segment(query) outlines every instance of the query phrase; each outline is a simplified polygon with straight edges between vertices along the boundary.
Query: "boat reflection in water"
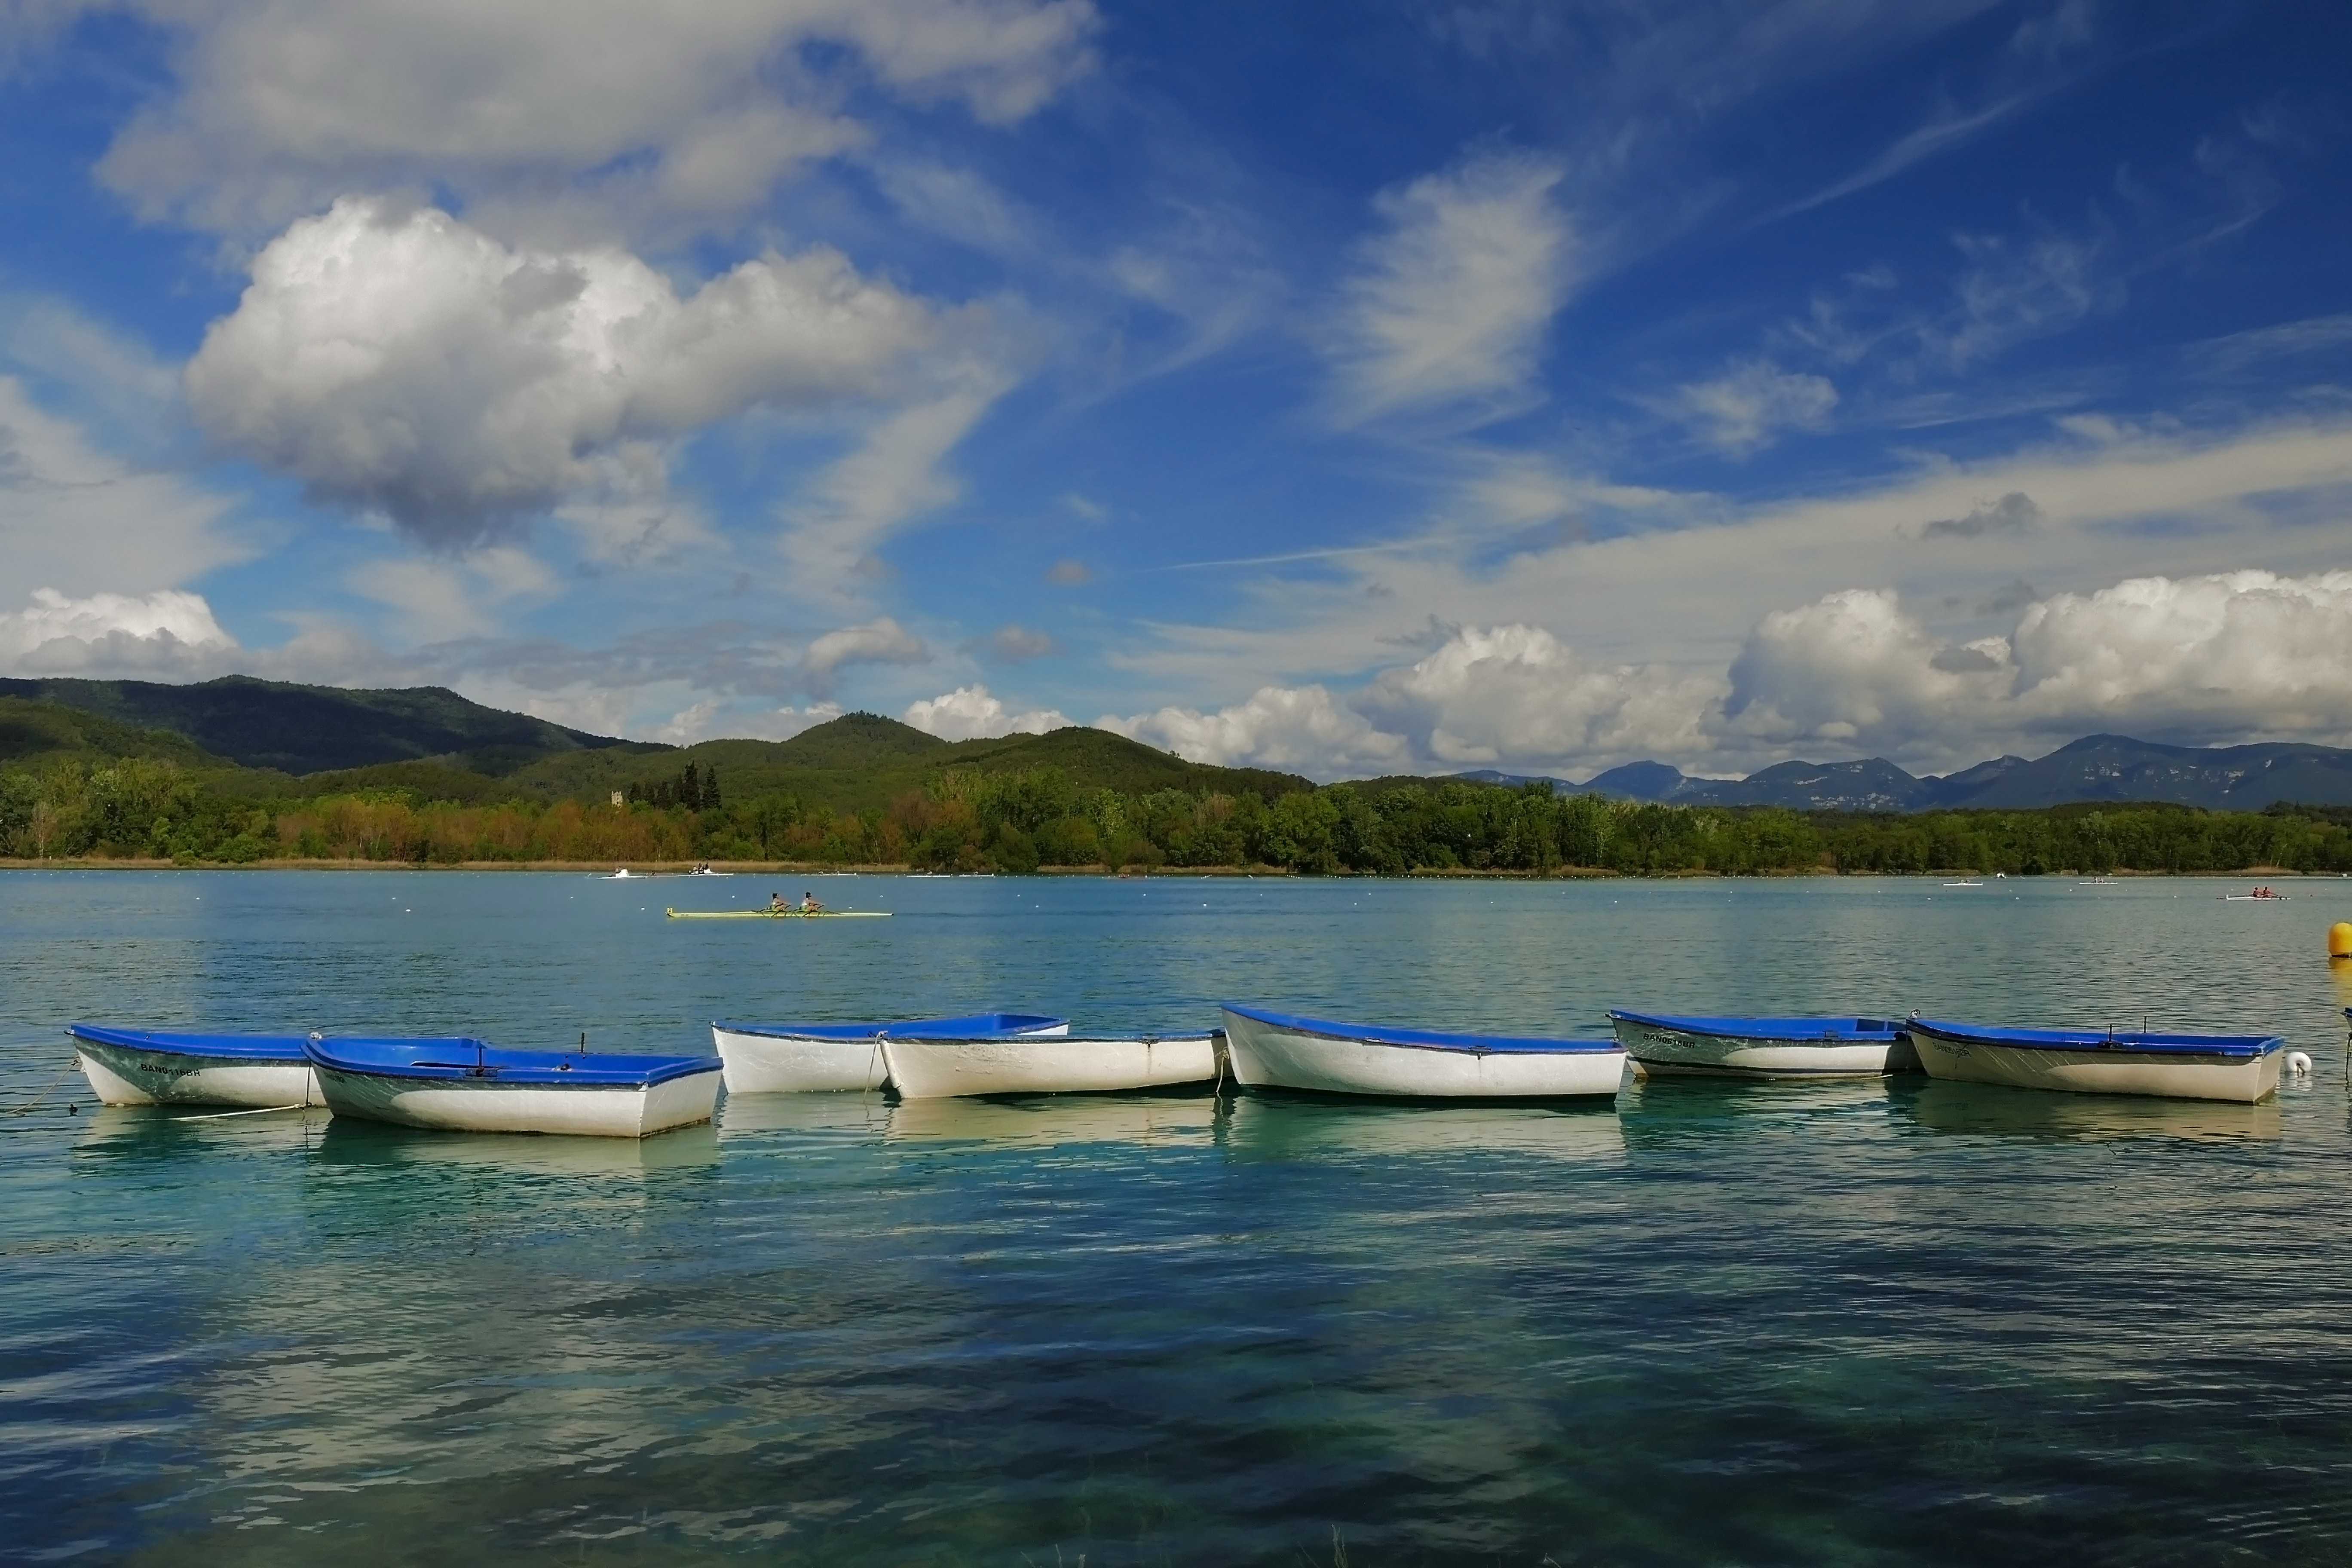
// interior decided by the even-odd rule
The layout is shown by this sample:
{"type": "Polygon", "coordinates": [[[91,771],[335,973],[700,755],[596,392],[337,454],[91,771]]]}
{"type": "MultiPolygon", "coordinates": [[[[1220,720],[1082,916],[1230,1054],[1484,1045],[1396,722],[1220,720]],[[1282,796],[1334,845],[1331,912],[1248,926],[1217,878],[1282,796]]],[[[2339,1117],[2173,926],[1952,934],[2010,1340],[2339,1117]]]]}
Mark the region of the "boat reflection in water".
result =
{"type": "Polygon", "coordinates": [[[1052,1146],[1095,1143],[1125,1143],[1156,1147],[1207,1147],[1213,1142],[1218,1101],[1204,1091],[1185,1094],[1045,1095],[990,1099],[951,1098],[905,1100],[890,1107],[885,1136],[893,1141],[964,1142],[998,1146],[1052,1146]]]}
{"type": "Polygon", "coordinates": [[[197,1155],[212,1160],[247,1154],[277,1156],[314,1145],[330,1119],[323,1105],[306,1108],[222,1114],[184,1106],[88,1106],[79,1112],[82,1125],[73,1148],[76,1158],[177,1160],[197,1155]]]}
{"type": "Polygon", "coordinates": [[[2254,1103],[2119,1096],[2062,1096],[2002,1086],[1945,1080],[1914,1081],[1916,1086],[1895,1092],[1895,1105],[1921,1127],[1936,1133],[2019,1138],[2038,1141],[2102,1141],[2158,1138],[2203,1142],[2276,1141],[2284,1135],[2284,1119],[2276,1098],[2254,1103]]]}
{"type": "Polygon", "coordinates": [[[658,1138],[621,1140],[582,1137],[519,1137],[498,1133],[436,1132],[426,1135],[389,1124],[339,1118],[325,1122],[311,1138],[313,1164],[331,1170],[395,1173],[407,1179],[435,1175],[545,1178],[561,1182],[606,1176],[639,1178],[656,1173],[715,1166],[720,1154],[718,1137],[708,1123],[675,1130],[658,1138]]]}
{"type": "Polygon", "coordinates": [[[1572,1163],[1617,1163],[1625,1158],[1626,1143],[1622,1120],[1611,1102],[1572,1107],[1521,1105],[1465,1106],[1287,1095],[1244,1094],[1233,1100],[1220,1139],[1230,1152],[1244,1159],[1370,1159],[1521,1154],[1572,1163]]]}

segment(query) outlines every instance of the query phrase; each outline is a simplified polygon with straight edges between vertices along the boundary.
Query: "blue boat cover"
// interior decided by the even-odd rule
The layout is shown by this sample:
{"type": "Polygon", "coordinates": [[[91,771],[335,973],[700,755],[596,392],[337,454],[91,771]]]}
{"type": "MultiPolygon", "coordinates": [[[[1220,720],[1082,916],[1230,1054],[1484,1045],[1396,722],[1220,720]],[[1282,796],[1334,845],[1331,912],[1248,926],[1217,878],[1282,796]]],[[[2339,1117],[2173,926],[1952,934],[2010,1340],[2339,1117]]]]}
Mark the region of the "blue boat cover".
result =
{"type": "Polygon", "coordinates": [[[499,1048],[472,1037],[322,1037],[303,1040],[304,1053],[315,1066],[374,1077],[453,1081],[481,1079],[516,1085],[645,1087],[693,1074],[719,1071],[722,1064],[717,1056],[528,1051],[499,1048]]]}
{"type": "Polygon", "coordinates": [[[1622,1053],[1622,1048],[1614,1038],[1510,1037],[1440,1032],[1344,1023],[1265,1010],[1228,1002],[1222,1005],[1225,1011],[1276,1027],[1325,1037],[1410,1047],[1494,1054],[1570,1054],[1622,1053]]]}
{"type": "Polygon", "coordinates": [[[1033,1034],[1066,1025],[1066,1018],[1002,1012],[961,1016],[869,1023],[734,1023],[714,1020],[714,1026],[735,1033],[793,1038],[852,1041],[871,1039],[884,1034],[901,1038],[983,1038],[1033,1034]]]}
{"type": "Polygon", "coordinates": [[[120,1028],[78,1022],[68,1026],[66,1033],[74,1039],[154,1054],[293,1064],[304,1059],[304,1035],[215,1034],[120,1028]]]}
{"type": "Polygon", "coordinates": [[[2064,1029],[2012,1028],[1959,1024],[1913,1018],[1904,1027],[1924,1034],[1964,1044],[2020,1047],[2045,1050],[2127,1050],[2143,1053],[2255,1058],[2284,1048],[2284,1037],[2175,1032],[2116,1031],[2104,1026],[2064,1029]]]}
{"type": "Polygon", "coordinates": [[[1848,1017],[1760,1017],[1651,1015],[1612,1008],[1610,1018],[1705,1036],[1807,1042],[1893,1043],[1902,1026],[1885,1019],[1848,1017]]]}

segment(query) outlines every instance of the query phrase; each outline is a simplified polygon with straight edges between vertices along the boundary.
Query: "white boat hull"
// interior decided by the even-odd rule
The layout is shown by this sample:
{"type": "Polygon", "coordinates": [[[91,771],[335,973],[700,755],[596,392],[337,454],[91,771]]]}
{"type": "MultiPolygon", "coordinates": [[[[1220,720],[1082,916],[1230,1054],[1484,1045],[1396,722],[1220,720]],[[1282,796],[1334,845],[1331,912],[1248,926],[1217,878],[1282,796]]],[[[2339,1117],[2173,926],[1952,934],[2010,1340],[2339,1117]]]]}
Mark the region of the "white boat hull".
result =
{"type": "Polygon", "coordinates": [[[711,1120],[721,1074],[715,1070],[693,1073],[648,1086],[614,1085],[549,1086],[499,1083],[497,1079],[422,1079],[359,1073],[321,1066],[317,1076],[325,1102],[335,1115],[410,1127],[453,1131],[566,1134],[635,1138],[711,1120]]]}
{"type": "Polygon", "coordinates": [[[2129,1095],[2254,1103],[2276,1092],[2284,1052],[2273,1050],[2248,1058],[2116,1050],[2042,1049],[2031,1047],[1949,1041],[1919,1032],[1913,1037],[1923,1068],[1934,1079],[2076,1093],[2129,1095]]]}
{"type": "Polygon", "coordinates": [[[1116,1091],[1210,1082],[1218,1076],[1218,1041],[1214,1035],[1173,1037],[1080,1038],[1034,1036],[981,1039],[883,1039],[880,1046],[891,1079],[902,1100],[922,1100],[1003,1094],[1116,1091]]]}
{"type": "Polygon", "coordinates": [[[214,1057],[137,1049],[77,1038],[78,1065],[101,1103],[115,1106],[173,1104],[269,1109],[322,1104],[320,1086],[308,1062],[214,1057]]]}
{"type": "MultiPolygon", "coordinates": [[[[729,1093],[863,1092],[881,1089],[889,1084],[889,1071],[877,1037],[845,1040],[737,1032],[714,1026],[713,1036],[729,1093]]],[[[1045,1038],[1067,1035],[1069,1026],[1063,1024],[1028,1037],[1045,1038]]]]}
{"type": "Polygon", "coordinates": [[[1868,1076],[1918,1070],[1917,1058],[1906,1038],[1899,1037],[1893,1042],[1819,1040],[1806,1041],[1694,1033],[1622,1018],[1613,1021],[1614,1033],[1641,1074],[1729,1076],[1753,1078],[1868,1076]]]}
{"type": "Polygon", "coordinates": [[[881,1089],[889,1079],[877,1039],[835,1040],[742,1034],[714,1027],[713,1037],[722,1062],[725,1084],[730,1095],[793,1092],[851,1092],[881,1089]]]}
{"type": "Polygon", "coordinates": [[[1622,1083],[1627,1058],[1622,1049],[1585,1052],[1481,1052],[1378,1044],[1292,1031],[1228,1011],[1225,1015],[1229,1062],[1234,1081],[1244,1086],[1417,1099],[1539,1099],[1614,1095],[1622,1083]]]}

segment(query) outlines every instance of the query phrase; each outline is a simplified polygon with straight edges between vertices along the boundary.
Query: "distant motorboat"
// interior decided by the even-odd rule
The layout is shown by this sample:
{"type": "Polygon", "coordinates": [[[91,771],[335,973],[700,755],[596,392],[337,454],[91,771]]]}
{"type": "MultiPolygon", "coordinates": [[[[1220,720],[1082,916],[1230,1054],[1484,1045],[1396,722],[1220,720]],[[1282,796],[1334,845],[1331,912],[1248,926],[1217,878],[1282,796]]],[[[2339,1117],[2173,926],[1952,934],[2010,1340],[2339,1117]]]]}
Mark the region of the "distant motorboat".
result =
{"type": "Polygon", "coordinates": [[[713,1039],[725,1068],[726,1086],[730,1094],[800,1092],[854,1092],[884,1089],[890,1078],[878,1044],[885,1032],[898,1037],[993,1038],[1024,1036],[1067,1036],[1071,1025],[1065,1017],[1001,1013],[891,1022],[840,1023],[712,1023],[713,1039]]]}
{"type": "Polygon", "coordinates": [[[76,1044],[77,1064],[101,1103],[114,1106],[172,1104],[263,1109],[290,1109],[321,1103],[320,1088],[305,1054],[303,1035],[216,1034],[131,1029],[76,1022],[65,1031],[76,1044]]]}
{"type": "Polygon", "coordinates": [[[2282,1037],[2172,1032],[1991,1027],[1913,1018],[1905,1023],[1925,1070],[1935,1079],[2080,1093],[2126,1094],[2254,1103],[2276,1092],[2284,1044],[2282,1037]]]}
{"type": "Polygon", "coordinates": [[[1004,1094],[1119,1091],[1210,1083],[1219,1076],[1222,1032],[1198,1034],[1096,1036],[1028,1034],[970,1038],[911,1037],[887,1031],[878,1037],[879,1049],[892,1085],[903,1100],[924,1100],[1004,1094]]]}
{"type": "Polygon", "coordinates": [[[1622,1080],[1628,1054],[1614,1038],[1499,1037],[1343,1023],[1224,1003],[1230,1068],[1236,1082],[1245,1086],[1418,1099],[1535,1099],[1615,1095],[1622,1080]]]}
{"type": "Polygon", "coordinates": [[[1865,1076],[1918,1070],[1918,1061],[1898,1022],[1869,1017],[1769,1017],[1649,1015],[1612,1008],[1609,1013],[1617,1040],[1626,1047],[1638,1073],[1729,1076],[1758,1078],[1865,1076]]]}
{"type": "Polygon", "coordinates": [[[722,1076],[719,1058],[703,1056],[509,1050],[471,1037],[312,1037],[303,1042],[325,1103],[336,1116],[439,1131],[640,1137],[710,1120],[722,1076]]]}

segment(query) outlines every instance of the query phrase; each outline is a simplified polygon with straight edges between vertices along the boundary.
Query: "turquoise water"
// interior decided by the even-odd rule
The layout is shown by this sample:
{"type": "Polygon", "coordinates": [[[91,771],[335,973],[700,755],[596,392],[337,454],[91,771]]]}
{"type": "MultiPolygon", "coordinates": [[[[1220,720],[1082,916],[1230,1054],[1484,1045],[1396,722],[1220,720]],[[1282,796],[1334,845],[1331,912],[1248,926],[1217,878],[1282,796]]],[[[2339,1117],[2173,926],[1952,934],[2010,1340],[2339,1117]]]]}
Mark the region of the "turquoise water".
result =
{"type": "Polygon", "coordinates": [[[91,1108],[79,1079],[0,1129],[0,1556],[153,1563],[693,1563],[1092,1564],[2336,1563],[2352,1562],[2352,1184],[2339,998],[2321,945],[2352,888],[2303,883],[2282,907],[2221,903],[2213,882],[2033,880],[1967,890],[1903,880],[1551,884],[832,879],[776,888],[897,913],[887,922],[665,922],[659,906],[763,901],[766,881],[625,886],[553,875],[12,872],[0,879],[0,1089],[25,1102],[67,1062],[64,1022],[481,1033],[508,1045],[707,1049],[706,1020],[1039,1009],[1099,1026],[1202,1027],[1221,996],[1392,1022],[1525,1033],[1579,1030],[1612,1004],[1695,1011],[1853,1011],[2276,1031],[2318,1059],[2315,1083],[2259,1108],[2093,1100],[1960,1086],[1649,1084],[1596,1110],[1422,1108],[1179,1096],[896,1106],[854,1096],[735,1100],[716,1125],[635,1144],[406,1133],[294,1113],[217,1120],[91,1108]]]}

